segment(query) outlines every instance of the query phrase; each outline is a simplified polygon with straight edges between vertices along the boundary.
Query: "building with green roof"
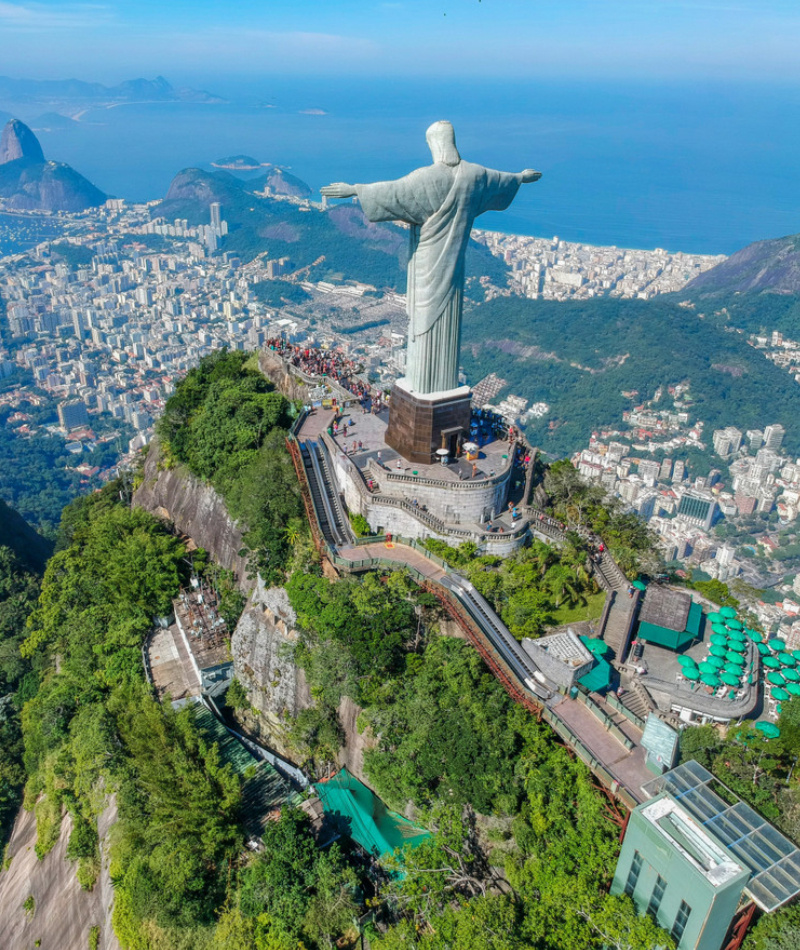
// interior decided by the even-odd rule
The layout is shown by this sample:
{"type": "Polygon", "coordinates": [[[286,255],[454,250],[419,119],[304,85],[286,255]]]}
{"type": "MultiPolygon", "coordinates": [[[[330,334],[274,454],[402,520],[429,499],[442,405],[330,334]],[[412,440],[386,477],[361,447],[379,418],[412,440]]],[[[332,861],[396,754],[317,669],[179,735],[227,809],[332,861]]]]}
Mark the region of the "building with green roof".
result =
{"type": "Polygon", "coordinates": [[[693,642],[702,639],[703,617],[701,605],[694,602],[688,593],[650,584],[643,596],[639,614],[636,637],[647,642],[676,651],[693,642]]]}

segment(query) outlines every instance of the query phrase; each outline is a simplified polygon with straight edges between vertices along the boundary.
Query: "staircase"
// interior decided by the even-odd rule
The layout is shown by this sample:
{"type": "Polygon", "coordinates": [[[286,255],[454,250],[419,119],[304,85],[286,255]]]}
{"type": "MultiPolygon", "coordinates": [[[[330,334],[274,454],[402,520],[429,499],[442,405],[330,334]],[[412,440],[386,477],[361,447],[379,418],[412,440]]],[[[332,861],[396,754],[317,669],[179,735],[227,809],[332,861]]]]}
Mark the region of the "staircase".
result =
{"type": "Polygon", "coordinates": [[[619,701],[629,710],[640,719],[644,721],[650,713],[654,711],[655,707],[650,697],[639,683],[634,680],[625,691],[621,697],[618,697],[619,701]]]}

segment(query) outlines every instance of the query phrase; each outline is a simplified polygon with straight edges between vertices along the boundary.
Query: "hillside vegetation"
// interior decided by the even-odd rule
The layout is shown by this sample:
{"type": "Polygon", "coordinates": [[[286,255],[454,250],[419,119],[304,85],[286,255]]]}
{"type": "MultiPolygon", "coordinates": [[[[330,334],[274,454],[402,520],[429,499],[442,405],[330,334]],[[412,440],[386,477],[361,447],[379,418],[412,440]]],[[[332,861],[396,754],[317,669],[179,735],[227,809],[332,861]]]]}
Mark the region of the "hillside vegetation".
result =
{"type": "MultiPolygon", "coordinates": [[[[289,257],[294,268],[305,267],[324,255],[325,261],[312,270],[312,279],[351,279],[374,285],[380,290],[389,289],[405,293],[408,236],[406,231],[393,225],[369,223],[358,207],[351,204],[334,205],[326,213],[301,208],[296,204],[255,195],[268,181],[269,176],[245,182],[226,172],[211,173],[192,168],[181,171],[174,179],[158,213],[169,219],[184,218],[192,224],[208,223],[210,202],[222,203],[222,216],[229,224],[229,235],[224,239],[223,250],[241,255],[245,261],[267,250],[271,258],[289,257]]],[[[499,287],[506,284],[507,266],[484,247],[472,241],[467,252],[467,278],[488,275],[499,287]]],[[[307,186],[295,178],[296,188],[307,186]]],[[[476,288],[480,300],[484,293],[476,288]]]]}
{"type": "Polygon", "coordinates": [[[539,301],[505,296],[469,309],[465,316],[462,363],[473,383],[492,371],[508,382],[507,391],[552,406],[548,419],[528,424],[529,437],[548,453],[567,454],[585,445],[591,430],[605,426],[620,426],[622,411],[652,396],[659,384],[690,380],[693,400],[692,414],[705,422],[706,431],[732,424],[744,430],[780,421],[787,429],[785,444],[789,451],[800,452],[800,391],[782,371],[747,344],[744,334],[726,331],[717,321],[702,319],[671,296],[645,301],[602,298],[571,302],[539,301]],[[632,400],[621,394],[632,390],[639,392],[632,400]]]}

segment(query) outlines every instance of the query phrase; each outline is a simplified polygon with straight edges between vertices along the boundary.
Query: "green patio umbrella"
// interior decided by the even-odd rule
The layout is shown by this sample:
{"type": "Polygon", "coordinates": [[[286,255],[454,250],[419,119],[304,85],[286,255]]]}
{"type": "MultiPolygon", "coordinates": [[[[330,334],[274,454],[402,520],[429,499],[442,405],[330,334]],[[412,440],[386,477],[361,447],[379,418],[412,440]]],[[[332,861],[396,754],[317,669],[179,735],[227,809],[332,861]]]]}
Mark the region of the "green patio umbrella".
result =
{"type": "Polygon", "coordinates": [[[724,606],[719,610],[720,615],[727,620],[728,619],[736,617],[736,611],[733,607],[729,606],[724,606]]]}
{"type": "Polygon", "coordinates": [[[763,640],[763,635],[759,631],[745,627],[744,631],[745,635],[751,640],[755,642],[759,642],[763,640]]]}
{"type": "Polygon", "coordinates": [[[743,628],[742,622],[737,619],[729,619],[726,621],[726,625],[730,631],[731,630],[741,631],[743,628]]]}
{"type": "Polygon", "coordinates": [[[782,652],[778,654],[778,658],[784,666],[789,667],[794,667],[797,665],[797,661],[791,653],[787,652],[782,652]]]}
{"type": "Polygon", "coordinates": [[[718,634],[727,635],[727,628],[722,621],[716,623],[712,623],[712,633],[718,634]]]}
{"type": "Polygon", "coordinates": [[[781,665],[780,661],[777,657],[773,656],[765,656],[762,661],[764,666],[770,669],[779,669],[781,665]]]}
{"type": "Polygon", "coordinates": [[[725,661],[722,657],[711,656],[704,662],[709,666],[718,670],[723,668],[725,665],[725,661]]]}
{"type": "Polygon", "coordinates": [[[796,659],[800,661],[800,650],[792,650],[791,652],[796,659]]]}
{"type": "Polygon", "coordinates": [[[713,645],[726,647],[727,645],[728,639],[726,635],[717,633],[711,635],[710,641],[713,645]]]}
{"type": "Polygon", "coordinates": [[[705,685],[715,688],[719,687],[720,683],[720,679],[716,674],[708,673],[703,673],[700,678],[700,681],[705,685]]]}
{"type": "Polygon", "coordinates": [[[766,738],[778,738],[780,735],[780,730],[774,723],[767,721],[761,720],[755,723],[755,728],[762,732],[766,738]]]}
{"type": "Polygon", "coordinates": [[[800,682],[800,673],[797,669],[791,668],[786,668],[782,670],[782,674],[788,682],[800,682]]]}
{"type": "Polygon", "coordinates": [[[781,652],[785,651],[786,647],[785,641],[779,638],[775,638],[768,641],[769,648],[775,652],[781,652]]]}
{"type": "Polygon", "coordinates": [[[794,697],[800,696],[800,683],[789,682],[786,687],[787,691],[794,697]]]}
{"type": "Polygon", "coordinates": [[[713,623],[717,623],[725,620],[723,616],[720,612],[712,612],[707,615],[707,619],[713,623]]]}
{"type": "Polygon", "coordinates": [[[785,682],[784,678],[780,672],[772,671],[767,673],[765,677],[766,681],[772,685],[778,687],[783,686],[785,682]]]}
{"type": "Polygon", "coordinates": [[[724,657],[727,652],[726,647],[722,645],[712,645],[709,650],[710,655],[716,657],[724,657]]]}
{"type": "Polygon", "coordinates": [[[790,695],[787,690],[781,687],[776,687],[771,690],[771,694],[773,698],[778,701],[782,701],[790,699],[790,695]]]}
{"type": "Polygon", "coordinates": [[[739,653],[745,653],[747,649],[747,645],[745,641],[738,641],[733,639],[729,639],[728,644],[728,650],[739,653]]]}
{"type": "Polygon", "coordinates": [[[734,663],[728,662],[723,669],[728,672],[734,674],[738,676],[742,676],[744,671],[740,666],[734,663]]]}
{"type": "Polygon", "coordinates": [[[761,656],[767,656],[771,652],[769,647],[766,643],[760,642],[756,644],[756,646],[761,656]]]}
{"type": "Polygon", "coordinates": [[[678,664],[684,667],[689,666],[696,666],[696,661],[692,657],[687,654],[677,656],[677,660],[678,664]]]}
{"type": "Polygon", "coordinates": [[[706,674],[710,674],[715,675],[718,668],[707,661],[699,663],[699,669],[701,673],[706,674]]]}
{"type": "Polygon", "coordinates": [[[738,666],[744,666],[746,663],[745,659],[735,652],[733,651],[728,651],[726,654],[726,662],[735,664],[738,666]]]}
{"type": "Polygon", "coordinates": [[[693,680],[698,680],[701,674],[697,667],[684,667],[682,670],[682,674],[686,679],[693,680]]]}
{"type": "Polygon", "coordinates": [[[642,581],[637,579],[637,580],[633,582],[632,586],[641,591],[646,590],[646,584],[642,581]]]}
{"type": "Polygon", "coordinates": [[[739,685],[739,677],[727,671],[720,672],[719,676],[720,680],[726,685],[735,687],[739,685]]]}

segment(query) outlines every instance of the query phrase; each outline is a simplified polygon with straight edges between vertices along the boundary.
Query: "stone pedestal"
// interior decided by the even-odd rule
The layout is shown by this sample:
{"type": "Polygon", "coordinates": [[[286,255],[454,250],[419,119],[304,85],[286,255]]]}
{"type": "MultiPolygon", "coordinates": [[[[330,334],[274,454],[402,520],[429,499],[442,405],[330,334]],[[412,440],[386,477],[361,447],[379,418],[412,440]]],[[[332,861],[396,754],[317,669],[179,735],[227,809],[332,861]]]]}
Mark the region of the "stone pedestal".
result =
{"type": "Polygon", "coordinates": [[[389,422],[386,434],[386,443],[410,463],[429,464],[437,460],[436,451],[445,447],[454,458],[461,433],[468,437],[471,418],[471,390],[466,386],[445,392],[422,395],[411,392],[401,378],[394,386],[391,394],[389,422]]]}

